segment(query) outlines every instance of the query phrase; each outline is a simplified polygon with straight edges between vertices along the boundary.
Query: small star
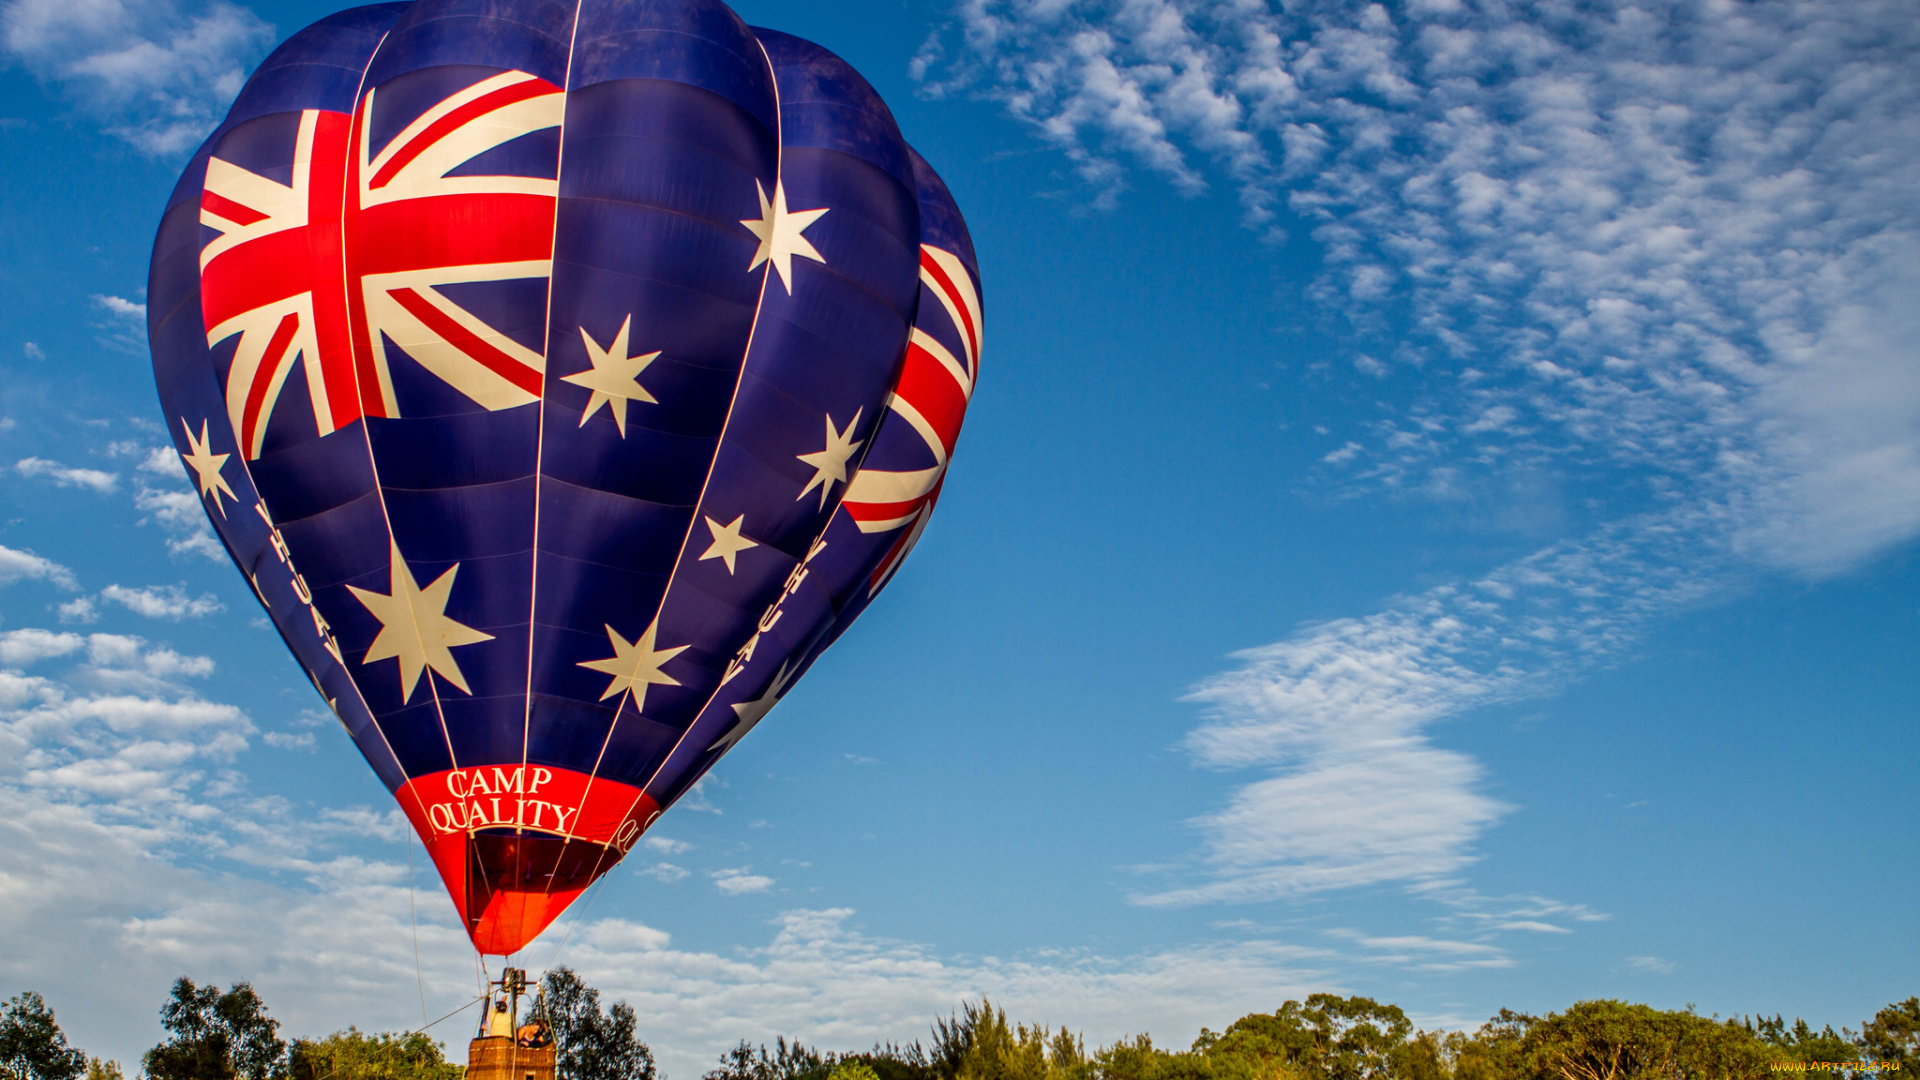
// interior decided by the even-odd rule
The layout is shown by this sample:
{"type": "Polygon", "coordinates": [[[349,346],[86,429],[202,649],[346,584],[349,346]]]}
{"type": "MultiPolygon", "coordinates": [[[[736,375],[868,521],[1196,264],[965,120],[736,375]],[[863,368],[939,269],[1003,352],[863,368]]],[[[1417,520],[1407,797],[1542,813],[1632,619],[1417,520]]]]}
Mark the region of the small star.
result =
{"type": "Polygon", "coordinates": [[[790,677],[788,673],[788,662],[783,662],[765,692],[758,699],[731,705],[738,717],[736,725],[730,729],[710,747],[709,751],[734,746],[777,704],[790,677]]]}
{"type": "Polygon", "coordinates": [[[751,231],[761,242],[748,271],[770,260],[776,269],[785,288],[791,294],[791,259],[796,254],[824,264],[825,260],[802,234],[819,218],[828,212],[828,207],[794,212],[788,209],[783,184],[777,180],[773,199],[770,204],[763,185],[756,179],[756,187],[762,217],[757,220],[742,219],[740,223],[751,231]]]}
{"type": "Polygon", "coordinates": [[[627,402],[657,403],[657,399],[637,382],[639,376],[660,354],[659,350],[634,357],[628,354],[628,341],[632,316],[628,315],[608,348],[602,349],[582,326],[579,331],[587,347],[592,365],[590,369],[562,377],[564,381],[589,389],[593,392],[580,420],[581,427],[604,405],[608,405],[624,440],[627,402]]]}
{"type": "Polygon", "coordinates": [[[385,595],[349,585],[349,590],[383,625],[360,662],[363,667],[384,659],[397,657],[405,690],[404,701],[409,702],[418,686],[423,669],[429,668],[465,693],[472,693],[449,648],[493,640],[493,636],[471,628],[443,614],[459,567],[457,563],[422,591],[396,544],[391,549],[390,594],[385,595]]]}
{"type": "Polygon", "coordinates": [[[820,507],[824,509],[833,484],[847,482],[847,463],[864,440],[853,440],[850,435],[860,420],[863,407],[842,431],[836,432],[830,413],[826,418],[825,445],[822,451],[797,455],[797,458],[815,469],[816,473],[796,499],[804,498],[817,485],[821,486],[820,507]]]}
{"type": "MultiPolygon", "coordinates": [[[[194,472],[203,499],[217,491],[237,502],[237,497],[220,473],[230,454],[213,454],[209,452],[210,441],[208,421],[204,420],[198,440],[182,416],[181,422],[192,453],[181,455],[186,465],[194,472]]],[[[212,502],[225,518],[224,505],[216,494],[212,502]]]]}
{"type": "Polygon", "coordinates": [[[605,700],[623,691],[632,691],[636,710],[643,710],[647,686],[652,685],[680,686],[680,682],[662,671],[664,664],[690,646],[683,646],[660,650],[655,649],[658,617],[633,643],[628,643],[609,624],[605,627],[615,653],[612,657],[595,661],[579,662],[580,666],[612,676],[612,680],[599,700],[605,700]]]}
{"type": "Polygon", "coordinates": [[[740,532],[744,518],[743,513],[728,524],[723,526],[710,517],[705,517],[705,522],[712,536],[712,545],[700,556],[698,562],[718,558],[724,561],[730,575],[736,571],[736,554],[749,548],[758,546],[757,542],[741,537],[740,532]]]}

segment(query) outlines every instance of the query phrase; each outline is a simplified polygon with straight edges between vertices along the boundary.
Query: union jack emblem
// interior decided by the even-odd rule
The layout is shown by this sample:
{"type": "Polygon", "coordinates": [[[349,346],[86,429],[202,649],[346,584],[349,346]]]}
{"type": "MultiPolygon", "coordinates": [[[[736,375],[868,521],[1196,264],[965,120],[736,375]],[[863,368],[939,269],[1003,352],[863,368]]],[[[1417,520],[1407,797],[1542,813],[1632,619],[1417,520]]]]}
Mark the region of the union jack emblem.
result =
{"type": "Polygon", "coordinates": [[[376,91],[368,91],[355,115],[308,109],[300,115],[290,186],[214,156],[208,163],[199,220],[220,233],[201,252],[202,307],[210,347],[238,335],[225,389],[226,405],[245,458],[260,456],[269,418],[298,357],[320,435],[327,435],[363,416],[398,416],[388,348],[393,342],[425,370],[488,410],[502,410],[540,400],[545,357],[489,325],[438,290],[452,284],[550,277],[557,179],[512,175],[449,175],[484,152],[562,122],[565,96],[561,88],[524,72],[511,71],[483,80],[433,105],[375,152],[369,134],[376,91]]]}
{"type": "Polygon", "coordinates": [[[869,592],[879,590],[917,541],[933,511],[974,386],[982,334],[982,316],[979,297],[963,264],[955,255],[937,247],[921,245],[920,281],[940,303],[955,330],[964,355],[958,357],[921,327],[927,317],[925,306],[913,329],[903,366],[887,407],[922,437],[936,464],[919,470],[891,471],[862,468],[853,479],[842,502],[849,516],[864,534],[906,528],[872,575],[869,592]]]}

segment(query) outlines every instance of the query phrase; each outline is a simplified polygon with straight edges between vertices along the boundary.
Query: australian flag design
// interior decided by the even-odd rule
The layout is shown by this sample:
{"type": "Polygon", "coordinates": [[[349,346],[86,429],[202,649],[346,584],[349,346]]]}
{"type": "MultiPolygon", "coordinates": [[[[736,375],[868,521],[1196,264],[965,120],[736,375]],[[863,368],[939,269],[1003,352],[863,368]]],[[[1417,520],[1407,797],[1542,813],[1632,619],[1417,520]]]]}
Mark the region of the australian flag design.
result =
{"type": "Polygon", "coordinates": [[[615,0],[418,0],[344,11],[294,35],[263,64],[177,184],[155,242],[148,305],[155,374],[170,430],[221,537],[293,652],[424,840],[480,952],[514,953],[626,854],[646,828],[758,722],[897,572],[936,507],[976,378],[983,333],[978,265],[958,208],[869,85],[835,55],[795,37],[747,26],[717,0],[641,5],[615,0]]]}

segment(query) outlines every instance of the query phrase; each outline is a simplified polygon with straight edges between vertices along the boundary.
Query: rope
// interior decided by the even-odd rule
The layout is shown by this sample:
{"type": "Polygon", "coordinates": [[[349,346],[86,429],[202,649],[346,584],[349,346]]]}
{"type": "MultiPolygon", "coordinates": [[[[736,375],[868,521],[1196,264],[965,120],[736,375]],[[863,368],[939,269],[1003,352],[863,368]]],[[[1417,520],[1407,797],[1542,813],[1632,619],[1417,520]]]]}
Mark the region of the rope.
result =
{"type": "Polygon", "coordinates": [[[407,1034],[423,1033],[432,1027],[467,1009],[477,1002],[483,1002],[487,1000],[487,995],[483,995],[463,1004],[453,1011],[441,1017],[426,1024],[421,1028],[407,1034]]]}
{"type": "Polygon", "coordinates": [[[407,849],[409,864],[409,887],[410,915],[412,923],[413,950],[415,956],[417,985],[423,1020],[427,1020],[428,1012],[424,997],[424,981],[418,939],[417,898],[415,886],[415,872],[412,845],[414,838],[409,828],[407,839],[407,849]]]}

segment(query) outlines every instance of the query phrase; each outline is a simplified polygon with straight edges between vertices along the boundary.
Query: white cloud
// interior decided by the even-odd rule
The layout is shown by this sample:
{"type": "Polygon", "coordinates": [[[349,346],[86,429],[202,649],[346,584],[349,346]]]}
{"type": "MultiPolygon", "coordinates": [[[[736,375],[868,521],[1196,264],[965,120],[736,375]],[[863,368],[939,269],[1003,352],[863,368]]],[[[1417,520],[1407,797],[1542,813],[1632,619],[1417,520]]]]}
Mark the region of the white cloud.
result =
{"type": "Polygon", "coordinates": [[[57,609],[58,618],[64,624],[90,624],[98,621],[99,617],[97,606],[92,597],[80,597],[59,605],[57,609]]]}
{"type": "Polygon", "coordinates": [[[146,315],[146,305],[112,295],[94,294],[91,298],[97,306],[114,315],[129,319],[144,319],[146,315]]]}
{"type": "Polygon", "coordinates": [[[168,478],[186,477],[186,467],[178,451],[171,447],[155,446],[146,449],[137,467],[138,471],[168,478]]]}
{"type": "Polygon", "coordinates": [[[46,353],[40,346],[33,342],[29,341],[24,343],[23,348],[23,353],[27,359],[38,361],[46,359],[46,353]]]}
{"type": "Polygon", "coordinates": [[[199,3],[165,0],[14,0],[0,11],[0,41],[10,58],[56,88],[111,133],[149,154],[171,156],[184,152],[203,137],[242,85],[247,69],[263,55],[275,36],[272,28],[247,10],[222,0],[199,3]]]}
{"type": "Polygon", "coordinates": [[[33,628],[0,632],[0,666],[23,667],[45,659],[68,655],[83,647],[86,641],[80,635],[66,632],[55,632],[33,628]]]}
{"type": "Polygon", "coordinates": [[[709,873],[719,891],[729,896],[746,894],[767,892],[775,882],[772,878],[750,873],[750,867],[718,869],[709,873]]]}
{"type": "MultiPolygon", "coordinates": [[[[1419,439],[1398,423],[1373,425],[1382,461],[1360,478],[1385,490],[1425,491],[1427,470],[1549,465],[1616,486],[1622,503],[1677,496],[1724,511],[1719,527],[1762,561],[1822,573],[1920,534],[1920,316],[1904,301],[1919,285],[1920,33],[1904,4],[1765,0],[1731,19],[1703,0],[1656,20],[1612,3],[1569,13],[1469,3],[1391,13],[1376,4],[1216,5],[1195,0],[1110,0],[1071,5],[977,0],[960,5],[963,49],[927,85],[938,93],[969,87],[992,95],[1114,192],[1127,161],[1191,188],[1200,162],[1212,161],[1241,189],[1251,217],[1282,201],[1315,233],[1327,260],[1315,294],[1398,357],[1456,376],[1431,382],[1419,439]],[[1109,108],[1115,84],[1132,88],[1124,114],[1109,108]]],[[[1391,370],[1359,351],[1353,363],[1373,376],[1391,370]]]]}
{"type": "Polygon", "coordinates": [[[172,477],[176,484],[170,487],[156,487],[146,482],[144,477],[136,476],[135,507],[150,516],[142,521],[157,522],[169,535],[166,542],[169,551],[176,555],[194,555],[216,562],[226,561],[226,552],[212,531],[201,499],[189,485],[181,468],[175,468],[170,473],[157,468],[158,454],[143,459],[139,470],[172,477]]]}
{"type": "Polygon", "coordinates": [[[684,853],[692,849],[692,845],[686,842],[672,839],[662,836],[649,834],[642,839],[643,845],[652,850],[657,851],[664,855],[676,855],[684,853]]]}
{"type": "Polygon", "coordinates": [[[1673,515],[1625,521],[1582,542],[1566,542],[1505,566],[1468,585],[1437,587],[1370,616],[1307,627],[1282,642],[1237,654],[1242,666],[1204,682],[1190,697],[1210,706],[1210,721],[1188,735],[1188,748],[1200,765],[1223,770],[1262,769],[1270,775],[1237,788],[1223,808],[1195,821],[1205,838],[1202,878],[1140,896],[1149,904],[1248,901],[1384,882],[1436,882],[1474,862],[1473,842],[1512,808],[1477,792],[1482,770],[1469,756],[1432,745],[1429,728],[1475,707],[1550,693],[1587,669],[1619,659],[1649,620],[1718,590],[1723,582],[1698,570],[1714,556],[1700,549],[1703,530],[1673,515]]]}
{"type": "Polygon", "coordinates": [[[662,861],[638,871],[641,875],[668,883],[673,883],[684,879],[691,873],[684,868],[667,862],[662,861]]]}
{"type": "Polygon", "coordinates": [[[1670,961],[1658,957],[1637,955],[1625,957],[1622,963],[1626,969],[1636,973],[1666,975],[1674,973],[1677,969],[1677,965],[1670,961]]]}
{"type": "Polygon", "coordinates": [[[316,743],[313,732],[290,733],[270,731],[262,735],[262,741],[268,745],[280,749],[314,750],[316,743]]]}
{"type": "Polygon", "coordinates": [[[74,589],[78,587],[72,571],[68,568],[31,552],[13,549],[0,544],[0,586],[22,580],[44,580],[66,589],[74,589]]]}
{"type": "Polygon", "coordinates": [[[204,594],[198,597],[188,597],[184,585],[150,586],[136,589],[116,584],[111,584],[100,592],[101,599],[118,604],[137,614],[150,618],[178,621],[189,618],[199,618],[225,611],[224,604],[212,594],[204,594]]]}
{"type": "MultiPolygon", "coordinates": [[[[290,1034],[332,1032],[371,1015],[429,1020],[473,997],[472,951],[427,859],[392,846],[411,842],[404,818],[392,804],[300,810],[224,770],[257,731],[242,712],[165,681],[140,694],[96,689],[97,674],[194,667],[134,637],[100,634],[85,639],[86,668],[59,680],[0,672],[0,867],[32,867],[31,876],[0,869],[0,934],[13,943],[3,965],[10,980],[39,989],[59,1005],[67,1034],[92,1052],[129,1061],[160,1037],[151,1020],[173,977],[253,982],[290,1034]]],[[[524,955],[530,966],[570,965],[611,1000],[626,1000],[651,1021],[644,1033],[670,1075],[696,1076],[734,1042],[786,1036],[829,1049],[860,1049],[882,1040],[912,1040],[963,1002],[989,997],[1019,1018],[1073,1027],[1096,1044],[1148,1029],[1162,1043],[1185,1044],[1198,1030],[1315,990],[1345,991],[1336,970],[1393,966],[1416,970],[1498,965],[1505,955],[1471,925],[1466,933],[1321,935],[1310,946],[1249,926],[1231,940],[1117,953],[1065,949],[999,956],[950,956],[924,944],[874,937],[844,908],[786,910],[772,921],[760,942],[720,951],[677,945],[669,931],[625,918],[594,918],[585,900],[524,955]]],[[[39,631],[1,641],[61,642],[62,656],[82,653],[73,636],[39,631]]],[[[1498,908],[1498,917],[1540,908],[1521,901],[1498,908]]],[[[745,866],[715,877],[754,878],[745,866]]]]}
{"type": "MultiPolygon", "coordinates": [[[[1459,501],[1536,476],[1591,493],[1599,525],[1469,581],[1386,602],[1377,614],[1304,628],[1199,687],[1212,715],[1188,742],[1201,766],[1261,770],[1197,823],[1205,840],[1188,877],[1141,897],[1155,903],[1256,899],[1389,880],[1426,892],[1473,862],[1475,839],[1509,810],[1481,793],[1479,765],[1432,742],[1435,725],[1482,705],[1553,692],[1592,667],[1624,657],[1647,623],[1773,568],[1831,574],[1920,533],[1920,235],[1920,26],[1894,1],[1757,0],[1737,12],[1690,0],[1656,19],[1625,3],[1551,9],[1468,2],[1403,9],[1333,3],[1219,5],[1199,0],[970,0],[959,5],[961,49],[933,39],[915,67],[932,93],[985,92],[1066,155],[1108,205],[1136,166],[1190,192],[1213,166],[1239,189],[1249,224],[1270,229],[1269,209],[1283,205],[1314,234],[1325,259],[1311,299],[1346,318],[1361,379],[1420,379],[1417,400],[1364,418],[1322,462],[1323,481],[1349,495],[1459,501]]],[[[1550,523],[1555,512],[1511,503],[1499,511],[1550,523]]]]}
{"type": "Polygon", "coordinates": [[[16,462],[15,469],[23,476],[50,480],[60,487],[82,487],[103,493],[113,491],[117,485],[118,477],[115,473],[92,469],[64,466],[57,462],[35,457],[27,457],[16,462]]]}

